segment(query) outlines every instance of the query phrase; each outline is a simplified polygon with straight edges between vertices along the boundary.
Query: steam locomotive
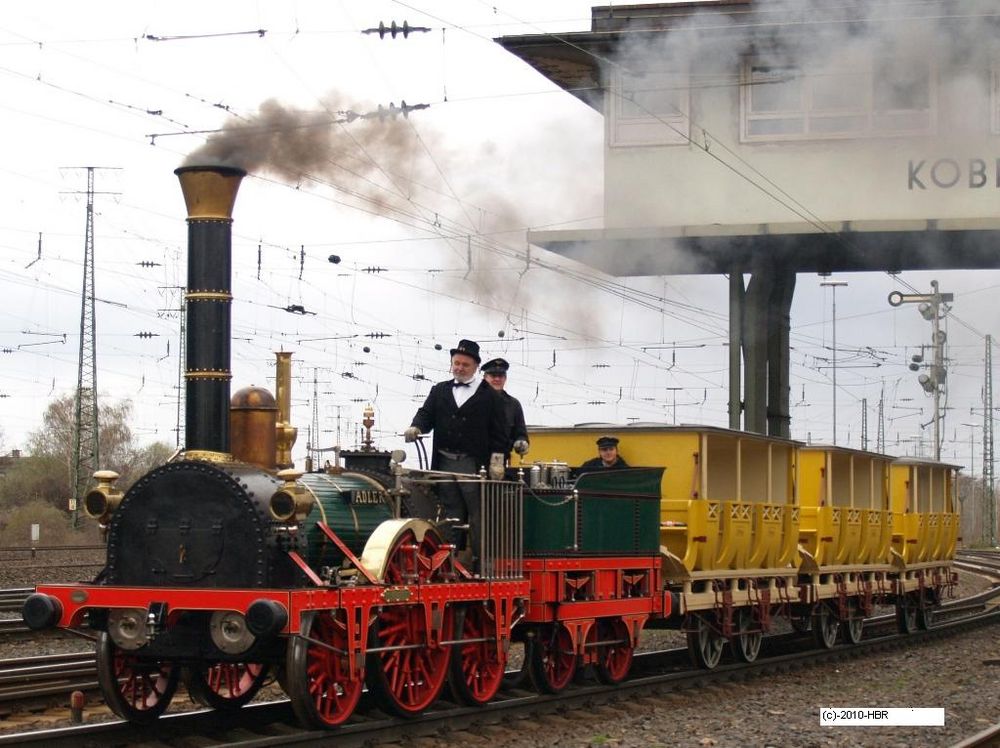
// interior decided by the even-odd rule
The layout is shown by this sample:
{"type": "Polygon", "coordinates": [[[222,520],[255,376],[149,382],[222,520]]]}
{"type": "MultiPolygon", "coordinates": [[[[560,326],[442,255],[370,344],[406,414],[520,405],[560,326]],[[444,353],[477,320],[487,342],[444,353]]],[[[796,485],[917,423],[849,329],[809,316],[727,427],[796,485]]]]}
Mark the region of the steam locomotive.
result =
{"type": "Polygon", "coordinates": [[[954,466],[921,463],[894,484],[892,458],[842,450],[820,451],[816,468],[800,444],[719,429],[634,424],[617,430],[631,462],[657,467],[587,473],[573,480],[566,463],[590,454],[597,427],[532,430],[532,447],[542,460],[499,481],[402,467],[403,454],[379,451],[371,440],[372,412],[366,412],[363,444],[320,470],[296,471],[290,458],[296,430],[290,424],[291,353],[277,353],[276,396],[258,387],[229,393],[231,214],[243,171],[215,166],[177,169],[188,212],[186,450],[121,492],[111,471],[99,471],[83,505],[107,535],[107,563],[93,583],[41,585],[23,606],[24,620],[34,629],[59,627],[96,637],[99,680],[107,704],[123,718],[145,724],[163,714],[182,679],[193,699],[217,709],[239,709],[276,677],[304,724],[330,729],[351,717],[366,686],[381,709],[405,717],[419,715],[449,686],[453,698],[471,705],[487,704],[501,688],[512,642],[525,642],[526,669],[537,689],[558,693],[586,666],[608,685],[625,679],[644,628],[681,628],[698,665],[715,667],[727,642],[737,658],[752,660],[775,616],[786,616],[800,629],[814,629],[822,646],[833,646],[841,623],[849,642],[861,638],[861,622],[877,602],[896,603],[902,628],[928,624],[953,580],[949,565],[955,546],[954,466]],[[443,481],[475,481],[482,505],[479,568],[466,568],[434,510],[435,485],[443,481]]]}

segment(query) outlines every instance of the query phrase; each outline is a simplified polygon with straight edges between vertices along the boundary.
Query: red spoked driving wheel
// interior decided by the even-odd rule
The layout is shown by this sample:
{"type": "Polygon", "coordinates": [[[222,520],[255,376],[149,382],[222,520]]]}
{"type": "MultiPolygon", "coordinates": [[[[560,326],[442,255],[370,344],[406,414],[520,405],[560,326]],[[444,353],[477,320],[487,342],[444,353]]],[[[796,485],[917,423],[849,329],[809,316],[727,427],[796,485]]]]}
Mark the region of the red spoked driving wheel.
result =
{"type": "MultiPolygon", "coordinates": [[[[397,605],[383,608],[370,629],[369,651],[367,665],[367,680],[369,688],[382,708],[394,714],[405,717],[417,716],[436,700],[441,691],[448,673],[452,647],[432,645],[426,623],[424,605],[397,605]]],[[[444,614],[442,632],[454,631],[453,614],[449,607],[444,614]]]]}
{"type": "Polygon", "coordinates": [[[145,724],[156,720],[167,708],[176,690],[178,679],[178,670],[171,663],[143,660],[131,653],[116,646],[107,632],[101,632],[98,639],[96,657],[99,683],[106,703],[117,715],[131,722],[145,724]]]}
{"type": "Polygon", "coordinates": [[[347,653],[349,645],[344,610],[309,613],[303,621],[302,635],[291,640],[287,659],[286,688],[296,714],[302,722],[310,726],[328,728],[344,723],[353,712],[363,691],[363,672],[351,673],[347,653]]]}
{"type": "Polygon", "coordinates": [[[452,579],[455,575],[450,547],[441,548],[445,545],[435,529],[429,527],[418,542],[416,532],[411,528],[407,528],[396,537],[388,554],[382,581],[388,584],[401,584],[430,583],[452,579]]]}
{"type": "Polygon", "coordinates": [[[467,704],[476,706],[488,703],[495,695],[503,682],[506,660],[497,646],[495,617],[487,606],[478,602],[459,609],[455,617],[456,638],[461,642],[453,646],[449,683],[455,698],[467,704]]]}
{"type": "Polygon", "coordinates": [[[599,621],[597,625],[599,641],[602,642],[598,649],[597,661],[595,670],[599,680],[606,684],[616,684],[621,682],[627,677],[633,661],[634,649],[628,627],[620,617],[612,619],[599,621]]]}
{"type": "Polygon", "coordinates": [[[537,690],[549,693],[559,693],[572,681],[576,668],[577,660],[571,636],[565,626],[557,625],[553,628],[543,629],[539,631],[530,648],[531,664],[531,676],[537,690]]]}
{"type": "Polygon", "coordinates": [[[224,662],[191,667],[185,680],[190,695],[197,703],[220,710],[237,709],[250,702],[264,684],[268,676],[268,669],[266,665],[258,663],[232,663],[224,662]]]}

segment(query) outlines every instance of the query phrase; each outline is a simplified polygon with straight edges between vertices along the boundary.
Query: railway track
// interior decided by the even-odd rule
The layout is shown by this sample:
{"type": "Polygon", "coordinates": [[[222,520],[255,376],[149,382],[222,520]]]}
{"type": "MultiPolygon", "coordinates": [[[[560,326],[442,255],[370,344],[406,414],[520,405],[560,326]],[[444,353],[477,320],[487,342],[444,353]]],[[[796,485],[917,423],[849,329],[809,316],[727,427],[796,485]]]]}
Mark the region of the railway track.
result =
{"type": "MultiPolygon", "coordinates": [[[[93,691],[98,689],[95,657],[91,652],[74,654],[45,655],[11,660],[0,660],[0,703],[70,692],[74,690],[93,691]]],[[[943,603],[935,612],[934,620],[936,625],[982,612],[1000,599],[1000,589],[991,589],[968,597],[943,603]]],[[[992,559],[986,554],[974,554],[977,559],[985,557],[984,563],[968,562],[969,570],[993,576],[1000,585],[1000,554],[992,553],[992,559]]],[[[636,666],[647,660],[687,660],[687,650],[680,649],[636,654],[636,666]]],[[[865,631],[869,634],[897,626],[894,612],[865,619],[865,631]]],[[[34,635],[19,618],[0,619],[0,634],[29,634],[34,635]]],[[[764,640],[771,647],[794,645],[793,641],[800,635],[773,635],[764,640]]],[[[0,590],[0,601],[18,599],[22,601],[33,588],[0,590]]],[[[967,568],[964,561],[956,561],[956,565],[967,568]]]]}
{"type": "Polygon", "coordinates": [[[957,553],[953,564],[954,568],[974,573],[991,580],[995,588],[1000,586],[1000,552],[980,550],[962,550],[957,553]]]}
{"type": "Polygon", "coordinates": [[[24,601],[35,589],[31,587],[24,587],[22,588],[13,588],[0,590],[0,612],[5,612],[20,611],[24,601]]]}
{"type": "MultiPolygon", "coordinates": [[[[49,655],[0,661],[0,704],[68,694],[73,691],[97,692],[96,659],[91,651],[73,654],[49,655]]],[[[382,741],[401,730],[411,735],[439,729],[441,723],[432,716],[444,713],[452,721],[467,712],[482,716],[509,708],[501,705],[511,700],[542,705],[552,701],[563,703],[564,694],[554,697],[515,690],[506,692],[498,703],[482,711],[445,704],[430,713],[423,725],[407,722],[401,725],[377,714],[359,718],[359,722],[338,732],[338,744],[343,744],[340,734],[366,736],[359,743],[370,742],[376,732],[382,741]]],[[[672,689],[690,678],[695,685],[715,681],[717,672],[754,671],[757,666],[724,666],[717,671],[689,671],[686,648],[636,654],[632,678],[617,691],[633,688],[632,681],[657,683],[664,677],[672,689]]],[[[918,638],[948,630],[987,615],[1000,615],[1000,610],[988,610],[1000,597],[999,587],[969,597],[944,603],[936,612],[932,631],[918,634],[918,638]]],[[[767,637],[760,667],[779,662],[797,662],[811,654],[822,659],[833,655],[812,650],[807,637],[790,634],[767,637]],[[786,650],[789,654],[763,659],[767,651],[786,650]]],[[[865,619],[866,640],[849,651],[913,640],[895,635],[895,614],[887,614],[865,619]]],[[[961,553],[955,565],[993,578],[1000,585],[1000,554],[961,553]]],[[[251,713],[259,716],[262,725],[275,720],[300,733],[286,701],[239,711],[242,726],[251,713]]],[[[0,603],[13,604],[31,592],[31,588],[0,590],[0,603]]],[[[0,619],[0,633],[28,632],[22,621],[18,619],[0,619]]],[[[128,726],[120,725],[117,730],[128,730],[128,726]]],[[[0,745],[8,744],[5,738],[0,738],[0,745]]],[[[212,712],[214,721],[222,716],[212,712]]],[[[839,652],[845,648],[839,647],[831,652],[839,652]]]]}
{"type": "Polygon", "coordinates": [[[82,653],[45,655],[7,660],[0,660],[0,702],[26,699],[57,694],[67,694],[75,690],[90,691],[98,688],[95,653],[82,653]]]}
{"type": "MultiPolygon", "coordinates": [[[[77,690],[94,691],[98,689],[96,663],[93,653],[84,652],[70,655],[62,654],[4,660],[0,660],[0,703],[22,700],[77,690]]],[[[1000,588],[994,588],[963,598],[943,603],[935,612],[935,625],[940,625],[961,617],[967,617],[986,611],[991,604],[1000,599],[1000,588]]],[[[636,668],[651,669],[642,662],[687,662],[687,649],[679,649],[636,654],[636,668]]],[[[865,619],[865,631],[867,636],[887,629],[894,630],[897,624],[894,612],[865,619]]],[[[38,632],[31,632],[20,618],[0,619],[0,635],[17,633],[38,636],[38,632]]],[[[801,634],[777,634],[765,638],[765,646],[772,649],[794,647],[797,639],[802,639],[801,634]]],[[[31,588],[15,590],[4,590],[0,592],[26,595],[31,588]]],[[[997,580],[1000,584],[1000,555],[995,554],[997,563],[997,580]]]]}
{"type": "MultiPolygon", "coordinates": [[[[613,689],[587,682],[574,685],[558,695],[542,695],[515,689],[502,691],[496,700],[483,708],[462,707],[443,700],[418,719],[402,721],[390,718],[374,709],[360,713],[335,732],[309,731],[298,726],[286,700],[251,705],[230,714],[202,710],[166,715],[155,724],[157,745],[214,744],[236,746],[293,744],[302,746],[329,745],[333,738],[339,746],[359,746],[424,736],[441,738],[443,733],[565,710],[594,708],[622,700],[659,695],[688,688],[722,684],[875,654],[953,635],[981,626],[1000,623],[1000,610],[995,610],[943,623],[930,630],[904,636],[899,634],[879,635],[852,646],[841,645],[827,651],[809,648],[762,657],[752,664],[731,663],[710,671],[676,668],[680,649],[637,656],[632,677],[613,689]]],[[[0,745],[78,746],[82,744],[123,745],[149,740],[149,729],[114,721],[0,737],[0,745]]]]}

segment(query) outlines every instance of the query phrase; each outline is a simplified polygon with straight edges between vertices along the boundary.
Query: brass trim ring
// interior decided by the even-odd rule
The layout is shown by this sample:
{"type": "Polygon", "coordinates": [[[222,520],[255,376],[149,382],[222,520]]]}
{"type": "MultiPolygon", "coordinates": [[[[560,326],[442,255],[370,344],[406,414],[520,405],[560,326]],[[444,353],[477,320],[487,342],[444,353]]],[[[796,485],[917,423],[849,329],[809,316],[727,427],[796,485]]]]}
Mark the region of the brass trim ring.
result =
{"type": "Polygon", "coordinates": [[[233,298],[232,294],[227,292],[207,291],[190,291],[185,293],[185,299],[189,301],[216,301],[231,302],[233,298]]]}
{"type": "Polygon", "coordinates": [[[232,373],[228,371],[208,370],[196,370],[194,371],[186,371],[184,375],[186,379],[204,380],[213,379],[217,379],[232,380],[232,373]]]}

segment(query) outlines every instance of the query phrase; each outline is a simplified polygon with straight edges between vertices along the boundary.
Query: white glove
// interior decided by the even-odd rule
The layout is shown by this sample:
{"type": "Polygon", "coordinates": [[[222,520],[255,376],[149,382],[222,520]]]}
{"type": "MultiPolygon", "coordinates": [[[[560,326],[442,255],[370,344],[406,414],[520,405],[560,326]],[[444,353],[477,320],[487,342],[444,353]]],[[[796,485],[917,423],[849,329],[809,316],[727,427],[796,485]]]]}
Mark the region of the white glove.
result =
{"type": "Polygon", "coordinates": [[[517,439],[513,444],[513,449],[517,454],[522,456],[528,453],[530,446],[527,440],[521,439],[517,439]]]}
{"type": "Polygon", "coordinates": [[[501,453],[492,453],[488,470],[488,475],[491,480],[503,480],[504,476],[504,455],[501,453]]]}
{"type": "Polygon", "coordinates": [[[410,426],[403,432],[404,438],[407,443],[411,443],[416,441],[419,436],[421,432],[419,428],[415,426],[410,426]]]}

